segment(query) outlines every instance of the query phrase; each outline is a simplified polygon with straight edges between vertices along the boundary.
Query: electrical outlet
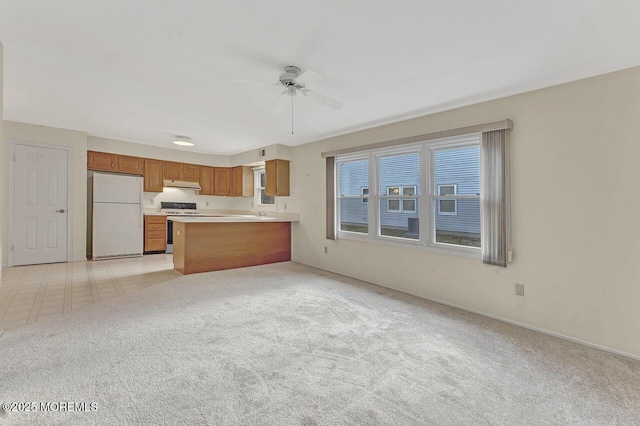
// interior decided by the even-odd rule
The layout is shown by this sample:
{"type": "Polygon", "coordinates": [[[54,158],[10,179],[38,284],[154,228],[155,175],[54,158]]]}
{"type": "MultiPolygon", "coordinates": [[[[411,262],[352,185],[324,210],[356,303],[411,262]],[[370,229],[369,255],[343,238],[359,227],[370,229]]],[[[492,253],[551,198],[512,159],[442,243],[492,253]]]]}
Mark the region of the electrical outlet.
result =
{"type": "Polygon", "coordinates": [[[327,254],[328,252],[328,248],[326,245],[324,248],[324,253],[327,254]]]}
{"type": "Polygon", "coordinates": [[[206,201],[206,206],[209,206],[209,201],[206,201]]]}
{"type": "Polygon", "coordinates": [[[254,202],[251,202],[251,207],[254,207],[254,202]]]}
{"type": "Polygon", "coordinates": [[[524,286],[525,285],[516,283],[515,286],[515,294],[518,296],[524,296],[524,286]]]}
{"type": "Polygon", "coordinates": [[[285,202],[284,207],[284,209],[287,209],[287,205],[285,202]]]}

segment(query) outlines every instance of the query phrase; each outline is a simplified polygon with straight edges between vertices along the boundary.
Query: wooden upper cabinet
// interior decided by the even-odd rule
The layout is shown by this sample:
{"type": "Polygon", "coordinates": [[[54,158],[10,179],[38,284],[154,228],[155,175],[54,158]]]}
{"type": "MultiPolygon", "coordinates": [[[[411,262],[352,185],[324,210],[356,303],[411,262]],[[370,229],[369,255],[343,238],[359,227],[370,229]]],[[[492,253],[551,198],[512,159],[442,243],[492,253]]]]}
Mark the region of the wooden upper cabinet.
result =
{"type": "Polygon", "coordinates": [[[143,175],[144,160],[143,158],[120,155],[115,154],[91,151],[87,151],[87,170],[117,172],[121,173],[143,175]]]}
{"type": "Polygon", "coordinates": [[[164,171],[163,173],[164,179],[173,180],[182,180],[182,163],[173,162],[169,162],[165,161],[164,164],[164,171]]]}
{"type": "Polygon", "coordinates": [[[185,181],[194,182],[199,182],[200,166],[189,164],[182,164],[181,167],[182,168],[181,173],[181,180],[185,181]]]}
{"type": "Polygon", "coordinates": [[[254,192],[253,177],[253,173],[251,167],[245,166],[239,166],[231,168],[230,185],[230,195],[238,197],[247,196],[253,196],[254,192]]]}
{"type": "Polygon", "coordinates": [[[134,174],[139,175],[143,175],[144,164],[144,160],[143,158],[127,156],[117,155],[116,166],[116,171],[122,173],[134,174]]]}
{"type": "Polygon", "coordinates": [[[144,172],[143,176],[144,184],[144,192],[163,192],[163,186],[164,188],[163,179],[163,168],[164,162],[161,160],[144,159],[144,172]]]}
{"type": "Polygon", "coordinates": [[[198,195],[215,195],[215,175],[213,167],[200,166],[200,177],[199,181],[201,188],[198,195]]]}
{"type": "Polygon", "coordinates": [[[106,153],[90,151],[87,151],[87,170],[104,171],[115,172],[116,170],[117,155],[115,154],[106,153]]]}
{"type": "Polygon", "coordinates": [[[290,171],[289,161],[276,159],[277,160],[270,160],[265,162],[265,175],[266,180],[265,189],[265,194],[271,196],[290,196],[290,176],[289,169],[290,171]]]}
{"type": "Polygon", "coordinates": [[[164,161],[164,179],[195,182],[199,182],[200,166],[196,165],[164,161]]]}
{"type": "Polygon", "coordinates": [[[220,168],[216,167],[214,170],[215,195],[230,195],[230,168],[220,168]]]}

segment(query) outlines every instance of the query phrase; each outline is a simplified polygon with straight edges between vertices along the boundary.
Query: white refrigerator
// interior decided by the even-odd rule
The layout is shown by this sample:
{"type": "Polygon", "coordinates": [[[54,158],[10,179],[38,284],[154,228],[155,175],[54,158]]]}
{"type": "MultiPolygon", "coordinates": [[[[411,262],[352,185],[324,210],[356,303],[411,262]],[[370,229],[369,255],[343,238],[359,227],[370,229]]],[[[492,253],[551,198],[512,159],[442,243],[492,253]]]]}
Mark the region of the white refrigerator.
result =
{"type": "Polygon", "coordinates": [[[93,198],[92,213],[92,227],[93,231],[92,244],[92,256],[94,260],[139,256],[143,255],[143,224],[142,201],[143,182],[142,177],[99,173],[94,173],[92,185],[93,198]]]}

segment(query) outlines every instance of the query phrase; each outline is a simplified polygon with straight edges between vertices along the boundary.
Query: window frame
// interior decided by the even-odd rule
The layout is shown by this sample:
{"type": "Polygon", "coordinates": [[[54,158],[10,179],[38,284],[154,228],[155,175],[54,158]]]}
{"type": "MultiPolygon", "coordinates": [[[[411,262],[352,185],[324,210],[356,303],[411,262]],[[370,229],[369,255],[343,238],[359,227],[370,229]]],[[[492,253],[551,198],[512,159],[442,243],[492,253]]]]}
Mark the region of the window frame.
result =
{"type": "Polygon", "coordinates": [[[274,204],[262,204],[261,191],[266,189],[260,185],[260,175],[267,172],[265,168],[261,167],[262,168],[253,168],[254,178],[254,204],[257,210],[259,208],[265,210],[275,210],[276,208],[277,199],[274,197],[274,204]]]}
{"type": "Polygon", "coordinates": [[[342,195],[340,193],[340,165],[344,163],[369,160],[369,154],[356,153],[355,154],[342,156],[335,159],[335,187],[336,191],[335,200],[336,239],[340,238],[347,239],[359,239],[370,234],[371,230],[371,203],[369,202],[371,198],[371,163],[368,164],[369,169],[368,174],[368,186],[361,186],[361,194],[362,194],[362,188],[368,188],[368,195],[342,195]],[[367,227],[368,231],[366,234],[354,231],[349,231],[341,230],[341,223],[340,210],[341,200],[346,199],[357,199],[361,199],[361,204],[367,205],[367,227]],[[365,198],[368,202],[363,202],[365,198]]]}
{"type": "MultiPolygon", "coordinates": [[[[419,142],[404,145],[400,147],[382,148],[367,151],[336,156],[336,187],[340,184],[339,167],[341,163],[368,159],[369,170],[368,221],[368,234],[340,230],[339,189],[336,193],[336,238],[340,239],[374,243],[385,245],[415,249],[455,256],[477,259],[481,259],[480,248],[467,246],[462,246],[435,242],[435,230],[436,216],[434,187],[435,189],[435,152],[442,149],[462,148],[468,146],[480,146],[481,140],[481,133],[474,133],[465,135],[419,142]],[[388,195],[380,195],[380,185],[378,173],[380,165],[379,161],[381,157],[414,153],[420,153],[420,173],[419,184],[415,195],[409,196],[394,196],[393,198],[415,199],[419,222],[419,238],[417,239],[380,235],[380,204],[388,199],[388,195]]],[[[454,199],[479,198],[479,196],[455,194],[454,199]]]]}

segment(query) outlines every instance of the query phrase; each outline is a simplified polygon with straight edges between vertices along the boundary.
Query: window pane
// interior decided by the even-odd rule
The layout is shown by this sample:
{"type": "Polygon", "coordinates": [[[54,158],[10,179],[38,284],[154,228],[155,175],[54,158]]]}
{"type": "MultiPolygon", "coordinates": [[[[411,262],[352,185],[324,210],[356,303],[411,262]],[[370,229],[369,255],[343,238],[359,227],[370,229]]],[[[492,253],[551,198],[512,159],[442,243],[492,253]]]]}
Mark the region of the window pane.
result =
{"type": "Polygon", "coordinates": [[[439,150],[434,153],[434,171],[435,183],[434,194],[450,195],[454,194],[463,195],[476,195],[480,193],[480,154],[479,145],[465,147],[439,150]]]}
{"type": "Polygon", "coordinates": [[[339,207],[339,230],[344,231],[363,233],[368,233],[368,204],[363,202],[364,199],[360,198],[350,198],[346,199],[338,199],[339,207]]]}
{"type": "Polygon", "coordinates": [[[416,187],[414,186],[404,186],[402,189],[402,195],[407,196],[416,195],[416,187]]]}
{"type": "Polygon", "coordinates": [[[436,201],[439,203],[439,207],[438,214],[448,214],[452,215],[457,213],[457,200],[453,200],[441,199],[436,201]]]}
{"type": "Polygon", "coordinates": [[[480,199],[463,199],[461,200],[436,200],[436,213],[438,208],[438,201],[440,204],[440,209],[447,208],[451,209],[452,201],[454,206],[457,201],[457,210],[456,214],[435,214],[435,242],[440,243],[474,247],[480,247],[480,199]]]}
{"type": "Polygon", "coordinates": [[[260,204],[275,204],[275,197],[273,196],[269,196],[265,194],[265,190],[264,189],[260,189],[260,204]]]}
{"type": "Polygon", "coordinates": [[[264,188],[266,185],[266,174],[265,172],[261,172],[260,175],[260,187],[264,188]]]}
{"type": "Polygon", "coordinates": [[[416,211],[416,201],[415,199],[405,200],[407,199],[403,200],[402,201],[402,210],[405,212],[412,212],[416,211]]]}
{"type": "Polygon", "coordinates": [[[455,195],[456,193],[456,185],[439,185],[438,188],[439,195],[455,195]]]}
{"type": "Polygon", "coordinates": [[[414,187],[415,194],[419,193],[420,171],[420,156],[418,152],[408,154],[380,157],[379,164],[379,181],[380,195],[401,195],[401,188],[408,187],[414,187]]]}
{"type": "Polygon", "coordinates": [[[362,195],[361,188],[369,186],[368,179],[368,160],[359,160],[339,164],[339,195],[343,196],[346,195],[355,195],[359,196],[362,195]]]}
{"type": "Polygon", "coordinates": [[[419,239],[419,233],[417,205],[414,200],[402,200],[403,203],[408,201],[413,203],[412,207],[414,211],[410,212],[400,210],[401,200],[393,199],[382,199],[380,202],[380,226],[379,235],[388,236],[411,239],[419,239]],[[391,207],[397,207],[398,211],[393,211],[391,207]]]}
{"type": "Polygon", "coordinates": [[[387,195],[399,195],[400,193],[400,188],[398,187],[387,187],[387,195]]]}

